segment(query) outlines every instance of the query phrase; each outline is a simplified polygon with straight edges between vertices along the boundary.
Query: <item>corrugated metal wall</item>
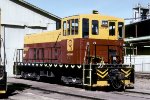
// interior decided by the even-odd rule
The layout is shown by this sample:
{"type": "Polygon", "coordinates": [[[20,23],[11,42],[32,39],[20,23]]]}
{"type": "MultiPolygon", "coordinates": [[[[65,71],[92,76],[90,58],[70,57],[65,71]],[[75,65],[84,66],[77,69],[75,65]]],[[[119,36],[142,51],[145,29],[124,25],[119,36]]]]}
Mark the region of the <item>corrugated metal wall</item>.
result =
{"type": "Polygon", "coordinates": [[[56,22],[52,20],[49,18],[42,16],[42,15],[35,12],[29,9],[15,3],[9,0],[0,0],[0,5],[2,16],[2,35],[3,39],[5,34],[6,53],[6,57],[7,61],[6,71],[8,72],[8,76],[13,76],[13,63],[15,60],[15,53],[16,49],[22,49],[23,47],[24,39],[24,35],[27,34],[41,32],[49,30],[55,30],[56,28],[56,22]]]}

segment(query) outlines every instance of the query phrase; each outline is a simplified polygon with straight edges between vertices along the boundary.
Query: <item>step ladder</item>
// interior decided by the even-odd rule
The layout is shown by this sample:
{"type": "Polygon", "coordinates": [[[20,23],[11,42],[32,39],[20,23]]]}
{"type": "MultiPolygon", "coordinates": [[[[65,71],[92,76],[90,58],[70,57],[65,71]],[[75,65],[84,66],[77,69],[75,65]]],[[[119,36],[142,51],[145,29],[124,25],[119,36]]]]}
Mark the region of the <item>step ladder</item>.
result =
{"type": "Polygon", "coordinates": [[[84,59],[83,68],[83,86],[90,86],[91,88],[92,84],[92,63],[90,63],[90,58],[89,60],[90,54],[90,49],[89,42],[87,42],[86,47],[84,59]]]}

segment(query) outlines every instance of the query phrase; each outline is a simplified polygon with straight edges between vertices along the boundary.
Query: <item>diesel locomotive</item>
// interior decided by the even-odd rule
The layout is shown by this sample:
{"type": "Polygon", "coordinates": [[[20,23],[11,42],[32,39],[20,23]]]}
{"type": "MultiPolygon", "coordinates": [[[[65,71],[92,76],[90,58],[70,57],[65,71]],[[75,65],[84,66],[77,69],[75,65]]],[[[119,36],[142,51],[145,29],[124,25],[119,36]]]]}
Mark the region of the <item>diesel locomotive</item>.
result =
{"type": "Polygon", "coordinates": [[[124,64],[124,39],[123,41],[124,35],[124,19],[110,16],[106,16],[96,13],[91,14],[85,14],[70,16],[62,19],[61,24],[61,28],[58,30],[48,32],[44,32],[35,34],[26,35],[24,39],[24,49],[17,49],[17,56],[16,61],[14,64],[14,74],[19,75],[23,78],[34,78],[39,81],[42,77],[52,77],[61,82],[65,84],[79,84],[85,87],[92,87],[96,88],[99,87],[110,86],[116,89],[120,89],[134,84],[134,65],[124,64]]]}

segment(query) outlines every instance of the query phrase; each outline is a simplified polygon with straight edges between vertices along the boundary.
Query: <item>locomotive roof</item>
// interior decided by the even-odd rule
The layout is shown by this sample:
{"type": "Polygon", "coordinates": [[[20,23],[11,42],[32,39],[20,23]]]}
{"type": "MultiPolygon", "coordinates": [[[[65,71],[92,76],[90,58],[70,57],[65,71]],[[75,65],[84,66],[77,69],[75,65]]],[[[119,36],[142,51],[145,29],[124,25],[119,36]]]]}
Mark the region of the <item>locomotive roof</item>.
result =
{"type": "Polygon", "coordinates": [[[77,15],[69,16],[61,19],[64,20],[76,18],[91,18],[95,19],[99,18],[107,20],[115,20],[122,21],[123,23],[124,19],[122,18],[120,18],[112,16],[99,14],[81,14],[77,15]]]}

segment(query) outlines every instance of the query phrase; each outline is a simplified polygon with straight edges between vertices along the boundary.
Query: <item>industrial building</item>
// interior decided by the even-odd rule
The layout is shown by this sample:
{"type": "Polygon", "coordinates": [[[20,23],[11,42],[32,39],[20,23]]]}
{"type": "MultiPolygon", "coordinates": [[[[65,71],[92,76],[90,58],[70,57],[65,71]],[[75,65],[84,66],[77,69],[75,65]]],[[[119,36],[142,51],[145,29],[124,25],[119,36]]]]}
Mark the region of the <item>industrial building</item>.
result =
{"type": "Polygon", "coordinates": [[[131,44],[132,45],[132,49],[131,52],[130,52],[129,48],[126,48],[126,53],[125,62],[130,63],[129,57],[128,54],[132,52],[132,59],[131,61],[134,65],[135,63],[135,71],[138,72],[150,72],[150,26],[150,7],[149,3],[147,7],[142,6],[139,4],[134,8],[133,9],[133,18],[131,18],[131,23],[126,25],[125,40],[126,42],[131,44]]]}
{"type": "Polygon", "coordinates": [[[40,32],[46,31],[55,30],[60,28],[60,22],[61,18],[57,16],[39,8],[23,0],[0,0],[0,22],[0,35],[2,38],[5,45],[5,47],[4,48],[3,44],[1,50],[2,54],[2,58],[4,57],[3,53],[4,49],[5,48],[6,52],[6,61],[1,61],[2,64],[6,63],[6,70],[8,74],[8,76],[13,76],[13,64],[16,59],[16,54],[15,54],[17,49],[22,49],[23,47],[24,41],[24,37],[26,34],[30,34],[40,32]]]}

